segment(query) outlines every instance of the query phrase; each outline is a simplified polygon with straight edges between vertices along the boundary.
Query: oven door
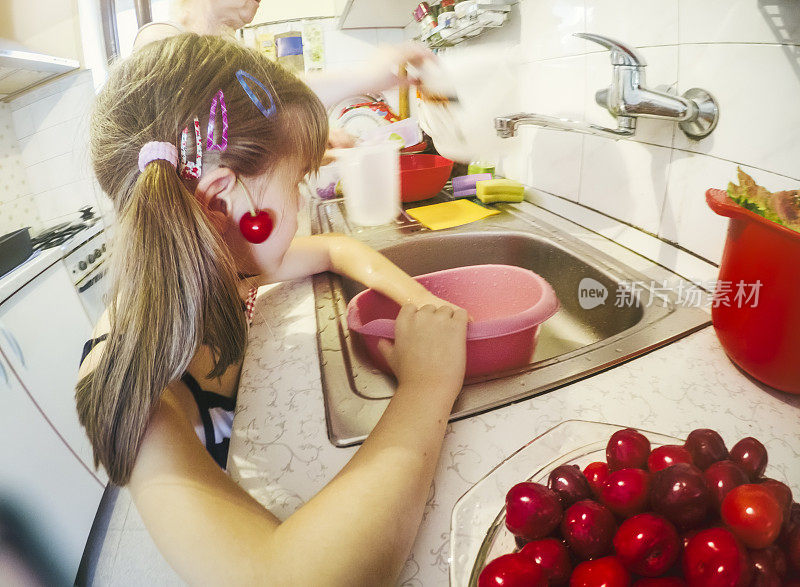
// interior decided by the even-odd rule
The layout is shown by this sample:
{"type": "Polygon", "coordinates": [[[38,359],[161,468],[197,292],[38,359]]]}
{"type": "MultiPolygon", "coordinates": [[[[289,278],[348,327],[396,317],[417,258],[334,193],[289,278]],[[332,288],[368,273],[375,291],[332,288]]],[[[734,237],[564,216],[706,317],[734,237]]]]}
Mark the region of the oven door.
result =
{"type": "Polygon", "coordinates": [[[107,301],[108,281],[106,277],[107,263],[101,263],[90,272],[83,277],[76,285],[80,300],[92,324],[96,323],[102,315],[105,310],[107,301]]]}

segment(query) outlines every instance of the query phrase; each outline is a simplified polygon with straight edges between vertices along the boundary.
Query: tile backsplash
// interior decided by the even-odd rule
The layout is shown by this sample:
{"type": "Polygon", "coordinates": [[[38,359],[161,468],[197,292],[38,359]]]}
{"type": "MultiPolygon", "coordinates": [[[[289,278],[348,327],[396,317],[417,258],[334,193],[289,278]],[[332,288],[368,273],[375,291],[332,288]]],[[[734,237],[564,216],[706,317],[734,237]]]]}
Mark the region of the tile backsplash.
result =
{"type": "Polygon", "coordinates": [[[708,187],[723,187],[736,178],[737,164],[772,191],[800,188],[800,32],[800,4],[794,0],[759,2],[755,0],[520,0],[511,17],[518,20],[517,28],[506,26],[490,40],[482,37],[448,51],[465,51],[500,42],[516,48],[521,110],[615,126],[614,117],[595,103],[594,92],[610,84],[611,72],[609,53],[594,43],[575,38],[573,32],[590,32],[610,36],[637,48],[647,61],[647,86],[682,93],[695,86],[709,90],[718,101],[721,115],[717,129],[707,139],[691,141],[670,121],[640,119],[635,138],[615,140],[522,126],[500,168],[531,187],[531,199],[538,203],[560,201],[576,210],[582,207],[626,223],[713,262],[720,261],[728,221],[709,211],[703,196],[708,187]]]}
{"type": "Polygon", "coordinates": [[[0,235],[28,226],[37,229],[40,224],[40,217],[29,188],[26,170],[22,160],[18,142],[13,129],[11,107],[6,104],[0,104],[0,235]]]}
{"type": "Polygon", "coordinates": [[[27,177],[27,191],[38,213],[40,223],[45,226],[75,219],[75,213],[80,207],[88,205],[97,208],[101,192],[95,181],[89,160],[88,135],[89,114],[94,98],[94,92],[91,71],[82,70],[24,94],[10,102],[11,118],[18,146],[19,158],[27,177]]]}

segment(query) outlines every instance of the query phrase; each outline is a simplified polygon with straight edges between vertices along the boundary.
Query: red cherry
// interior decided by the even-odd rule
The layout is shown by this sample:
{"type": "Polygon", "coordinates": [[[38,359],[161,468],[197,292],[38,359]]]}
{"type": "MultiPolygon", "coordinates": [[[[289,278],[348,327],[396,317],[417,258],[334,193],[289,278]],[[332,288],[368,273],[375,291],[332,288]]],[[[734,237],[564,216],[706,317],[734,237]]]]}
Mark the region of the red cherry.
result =
{"type": "Polygon", "coordinates": [[[513,535],[530,540],[535,540],[547,536],[558,526],[562,516],[562,509],[559,498],[552,490],[541,484],[529,482],[521,482],[510,489],[506,496],[506,526],[513,535]]]}
{"type": "Polygon", "coordinates": [[[787,535],[784,544],[786,558],[789,566],[796,573],[800,573],[800,525],[796,525],[787,535]]]}
{"type": "Polygon", "coordinates": [[[583,472],[595,496],[599,497],[602,489],[610,473],[610,469],[607,463],[600,461],[596,462],[593,462],[586,466],[583,472]]]}
{"type": "Polygon", "coordinates": [[[617,558],[613,556],[609,556],[598,559],[589,561],[585,561],[576,566],[570,579],[569,587],[628,587],[630,584],[630,575],[617,558]]]}
{"type": "Polygon", "coordinates": [[[564,543],[554,538],[548,538],[530,542],[528,542],[519,553],[530,558],[545,571],[551,585],[564,585],[568,582],[572,568],[568,550],[564,543]]]}
{"type": "Polygon", "coordinates": [[[767,450],[761,442],[752,437],[746,437],[735,444],[730,451],[730,460],[738,464],[749,476],[751,481],[755,481],[762,476],[766,468],[768,460],[767,450]]]}
{"type": "Polygon", "coordinates": [[[260,210],[254,215],[248,212],[241,217],[239,224],[240,230],[246,240],[252,243],[257,244],[264,242],[270,235],[274,227],[274,222],[271,215],[266,210],[260,210]]]}
{"type": "Polygon", "coordinates": [[[765,548],[774,542],[779,535],[783,518],[783,512],[780,505],[769,490],[760,485],[750,484],[744,484],[732,489],[723,500],[721,508],[721,516],[723,521],[731,530],[747,547],[755,549],[765,548]]]}
{"type": "Polygon", "coordinates": [[[547,587],[546,577],[542,569],[529,558],[517,553],[513,553],[500,556],[489,563],[482,571],[478,579],[478,587],[547,587]]]}
{"type": "Polygon", "coordinates": [[[677,577],[662,577],[658,578],[647,578],[641,579],[634,584],[633,587],[686,587],[686,582],[677,577]]]}
{"type": "Polygon", "coordinates": [[[656,472],[680,462],[692,464],[691,454],[682,446],[676,445],[664,445],[653,449],[647,461],[648,469],[652,472],[656,472]]]}
{"type": "Polygon", "coordinates": [[[763,478],[758,481],[760,486],[770,491],[781,506],[784,515],[783,519],[784,523],[788,521],[790,517],[793,500],[793,495],[791,490],[786,484],[771,478],[763,478]]]}
{"type": "Polygon", "coordinates": [[[628,428],[614,433],[610,438],[607,444],[606,451],[606,459],[611,471],[627,468],[644,468],[647,462],[648,455],[650,454],[650,442],[644,435],[632,428],[628,428]]]}
{"type": "Polygon", "coordinates": [[[640,468],[627,468],[611,472],[602,490],[600,501],[616,514],[626,517],[641,513],[647,509],[650,483],[650,474],[640,468]]]}
{"type": "Polygon", "coordinates": [[[730,531],[724,528],[711,528],[702,530],[690,539],[684,552],[682,564],[684,576],[688,584],[709,587],[743,587],[748,586],[752,570],[746,551],[730,531]]]}
{"type": "Polygon", "coordinates": [[[680,554],[681,546],[677,531],[672,524],[662,517],[651,513],[644,513],[626,519],[620,526],[613,540],[615,554],[622,564],[631,572],[648,577],[656,577],[666,572],[675,562],[680,554]]]}
{"type": "Polygon", "coordinates": [[[592,494],[591,488],[587,480],[577,465],[562,465],[553,469],[548,478],[548,487],[557,494],[564,509],[579,501],[591,498],[592,494]]]}
{"type": "Polygon", "coordinates": [[[688,450],[692,457],[693,464],[703,471],[714,462],[726,459],[728,458],[728,451],[722,438],[716,431],[709,429],[696,429],[689,434],[685,442],[684,447],[688,450]]]}
{"type": "Polygon", "coordinates": [[[663,516],[681,530],[693,529],[699,526],[706,520],[710,498],[703,473],[693,465],[686,463],[679,463],[653,474],[651,486],[650,500],[654,511],[663,516]]]}
{"type": "Polygon", "coordinates": [[[713,505],[717,508],[719,508],[726,495],[734,488],[744,484],[748,483],[749,479],[747,474],[741,469],[739,465],[728,460],[716,461],[703,472],[713,505]]]}
{"type": "Polygon", "coordinates": [[[613,538],[616,530],[616,522],[610,510],[604,506],[591,500],[585,500],[576,503],[565,512],[561,524],[561,534],[571,549],[579,558],[586,559],[602,556],[610,552],[613,538]]]}
{"type": "Polygon", "coordinates": [[[787,563],[786,558],[782,550],[776,546],[772,545],[766,549],[752,550],[748,553],[753,566],[753,578],[754,584],[761,585],[769,585],[775,582],[776,579],[779,585],[781,580],[787,574],[787,563]]]}

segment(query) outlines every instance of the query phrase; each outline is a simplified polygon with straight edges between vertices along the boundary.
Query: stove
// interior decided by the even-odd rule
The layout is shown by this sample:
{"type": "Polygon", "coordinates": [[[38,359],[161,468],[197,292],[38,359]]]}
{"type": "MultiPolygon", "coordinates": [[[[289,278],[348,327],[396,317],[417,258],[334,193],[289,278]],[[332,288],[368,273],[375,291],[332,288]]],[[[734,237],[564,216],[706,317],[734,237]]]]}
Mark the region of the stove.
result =
{"type": "Polygon", "coordinates": [[[33,250],[43,250],[62,245],[68,242],[79,233],[92,227],[99,222],[100,218],[94,215],[92,207],[88,206],[80,209],[80,219],[72,222],[66,222],[47,228],[35,236],[31,239],[33,250]]]}
{"type": "Polygon", "coordinates": [[[100,217],[95,215],[91,206],[79,209],[80,217],[71,222],[65,222],[46,228],[31,239],[35,250],[44,250],[60,247],[63,261],[76,288],[80,300],[90,320],[94,323],[99,319],[105,309],[107,299],[106,260],[108,256],[106,238],[100,217]]]}

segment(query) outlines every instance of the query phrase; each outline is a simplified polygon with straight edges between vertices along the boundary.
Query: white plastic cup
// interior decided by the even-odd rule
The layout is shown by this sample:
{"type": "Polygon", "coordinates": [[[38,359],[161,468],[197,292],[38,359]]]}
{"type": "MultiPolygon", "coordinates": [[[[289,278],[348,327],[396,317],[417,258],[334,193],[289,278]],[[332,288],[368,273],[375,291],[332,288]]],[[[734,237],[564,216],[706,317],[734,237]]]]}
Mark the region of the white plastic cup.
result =
{"type": "Polygon", "coordinates": [[[386,224],[395,220],[400,211],[399,146],[390,141],[377,144],[358,146],[346,149],[336,149],[336,154],[342,178],[345,205],[348,218],[357,224],[364,226],[376,226],[386,224]]]}

